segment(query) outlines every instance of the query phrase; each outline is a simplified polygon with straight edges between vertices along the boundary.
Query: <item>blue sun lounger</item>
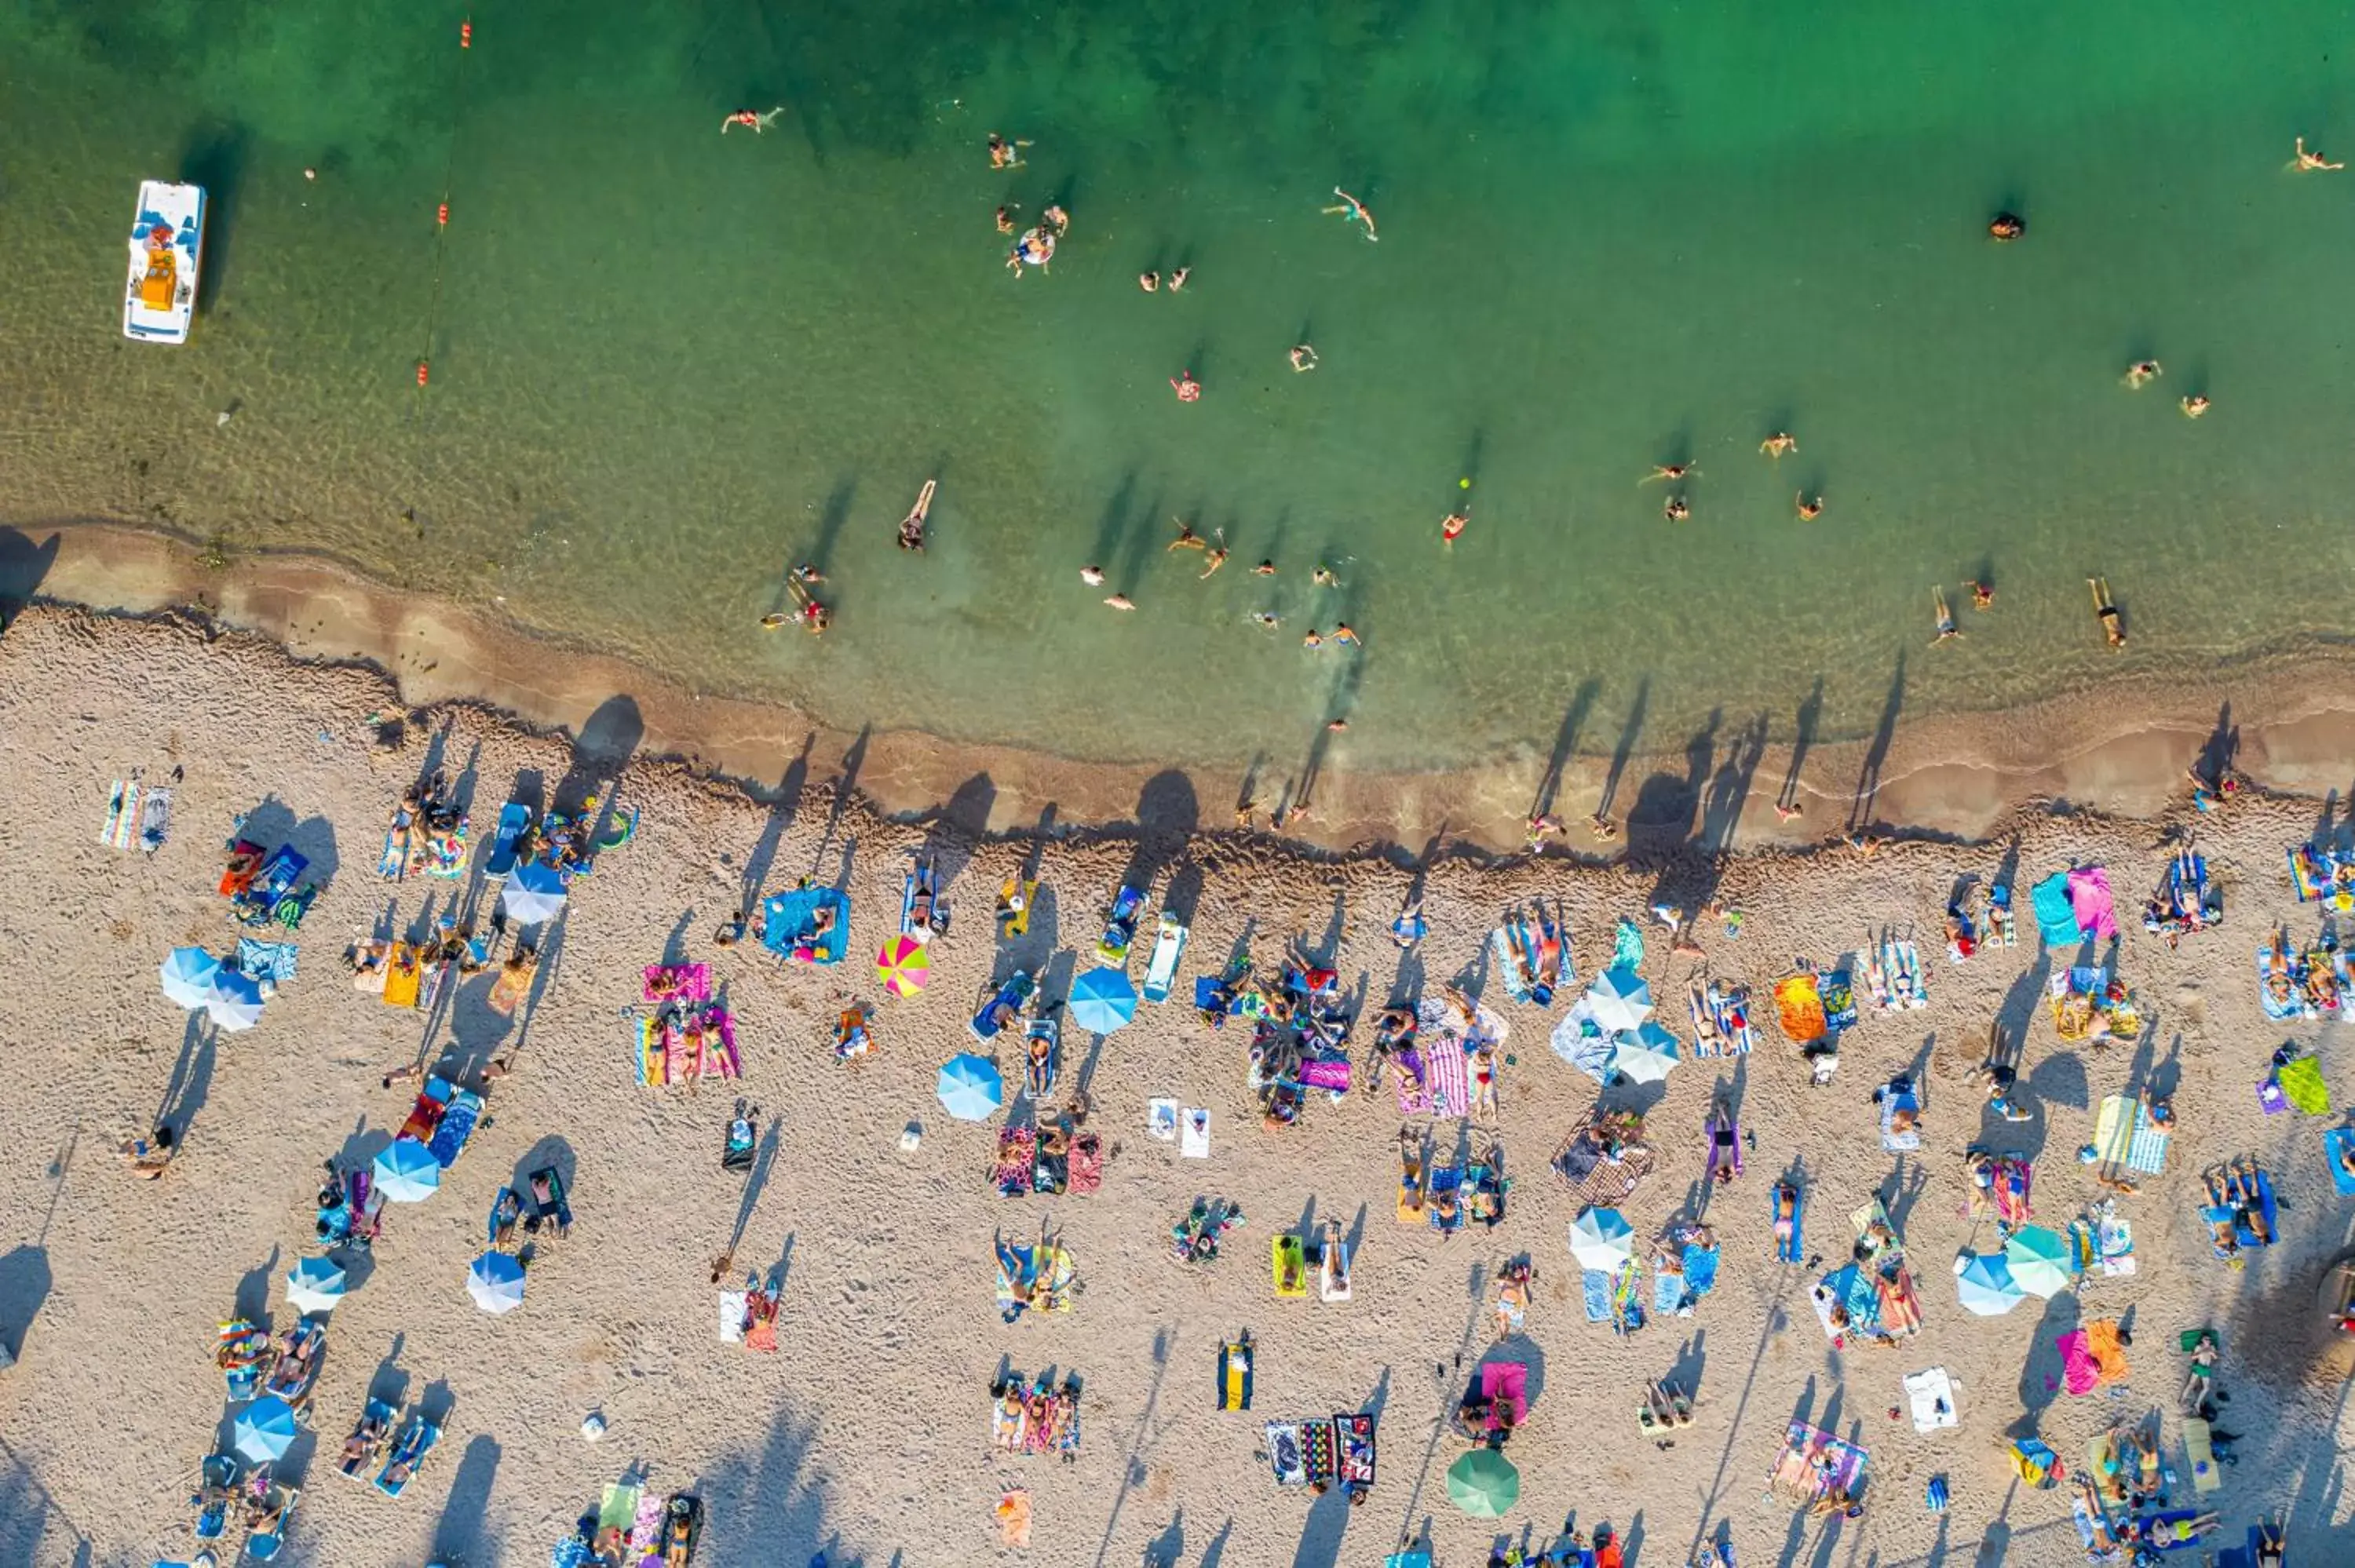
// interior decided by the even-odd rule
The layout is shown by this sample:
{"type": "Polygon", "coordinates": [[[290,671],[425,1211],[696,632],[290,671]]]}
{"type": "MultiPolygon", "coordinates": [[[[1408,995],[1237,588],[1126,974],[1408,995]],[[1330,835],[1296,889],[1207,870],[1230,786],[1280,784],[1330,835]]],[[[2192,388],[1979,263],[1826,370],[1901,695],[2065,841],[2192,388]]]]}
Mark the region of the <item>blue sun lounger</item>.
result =
{"type": "Polygon", "coordinates": [[[1124,885],[1119,890],[1108,918],[1106,927],[1094,949],[1098,962],[1109,967],[1124,967],[1130,956],[1145,897],[1144,890],[1124,885]]]}
{"type": "Polygon", "coordinates": [[[764,905],[763,944],[773,952],[794,961],[824,966],[840,963],[847,951],[850,904],[846,894],[831,888],[802,887],[771,896],[764,905]],[[820,910],[832,912],[824,930],[818,929],[820,910]]]}
{"type": "Polygon", "coordinates": [[[2350,1174],[2342,1163],[2348,1150],[2355,1144],[2355,1128],[2342,1128],[2325,1132],[2323,1139],[2326,1161],[2333,1184],[2339,1192],[2345,1195],[2355,1195],[2355,1174],[2350,1174]]]}
{"type": "Polygon", "coordinates": [[[420,1414],[412,1416],[372,1484],[385,1495],[397,1499],[402,1495],[441,1436],[441,1428],[420,1414]]]}
{"type": "Polygon", "coordinates": [[[522,802],[509,801],[503,807],[484,862],[484,871],[486,882],[502,885],[515,871],[517,860],[517,845],[523,831],[530,824],[531,810],[522,802]]]}
{"type": "Polygon", "coordinates": [[[1018,1019],[1021,1007],[1036,988],[1027,971],[1017,969],[984,1003],[968,1023],[969,1030],[977,1040],[986,1044],[1018,1019]]]}

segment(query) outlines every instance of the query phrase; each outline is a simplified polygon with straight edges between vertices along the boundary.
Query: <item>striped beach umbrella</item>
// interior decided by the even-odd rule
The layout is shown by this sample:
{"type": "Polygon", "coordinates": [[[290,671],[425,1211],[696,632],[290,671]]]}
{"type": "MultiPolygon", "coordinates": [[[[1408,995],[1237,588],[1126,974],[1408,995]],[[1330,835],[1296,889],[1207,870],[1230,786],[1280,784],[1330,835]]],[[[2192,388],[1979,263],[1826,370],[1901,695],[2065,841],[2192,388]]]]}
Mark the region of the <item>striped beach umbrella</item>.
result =
{"type": "Polygon", "coordinates": [[[929,979],[930,959],[925,945],[911,934],[901,934],[888,939],[879,952],[876,962],[876,979],[892,995],[908,998],[922,990],[929,979]]]}

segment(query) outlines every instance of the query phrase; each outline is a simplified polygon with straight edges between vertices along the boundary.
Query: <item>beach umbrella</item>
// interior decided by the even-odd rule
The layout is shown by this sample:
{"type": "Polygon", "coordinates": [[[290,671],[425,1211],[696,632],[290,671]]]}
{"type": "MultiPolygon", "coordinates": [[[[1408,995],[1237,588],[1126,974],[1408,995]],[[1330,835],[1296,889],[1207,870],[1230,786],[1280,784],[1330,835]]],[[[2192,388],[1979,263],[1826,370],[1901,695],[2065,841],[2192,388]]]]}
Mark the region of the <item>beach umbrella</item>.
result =
{"type": "Polygon", "coordinates": [[[1965,1254],[1958,1255],[1955,1265],[1960,1303],[1967,1311],[1983,1316],[1999,1316],[2008,1313],[2023,1299],[2023,1294],[2004,1254],[1965,1254]]]}
{"type": "Polygon", "coordinates": [[[1611,1274],[1633,1257],[1632,1225],[1617,1209],[1588,1207],[1580,1212],[1570,1227],[1570,1250],[1583,1268],[1611,1274]]]}
{"type": "Polygon", "coordinates": [[[527,927],[551,919],[562,908],[568,893],[564,877],[554,867],[537,862],[519,868],[502,889],[501,907],[512,920],[527,927]]]}
{"type": "Polygon", "coordinates": [[[1518,1500],[1521,1484],[1518,1471],[1501,1451],[1479,1446],[1465,1454],[1446,1471],[1448,1496],[1461,1510],[1476,1517],[1497,1518],[1506,1513],[1518,1500]]]}
{"type": "Polygon", "coordinates": [[[233,1422],[233,1445],[239,1454],[257,1464],[271,1463],[283,1457],[293,1442],[298,1431],[296,1413],[283,1397],[267,1395],[251,1403],[233,1422]]]}
{"type": "Polygon", "coordinates": [[[1003,1080],[996,1065],[986,1058],[966,1053],[953,1059],[940,1070],[936,1095],[945,1109],[959,1120],[984,1121],[1004,1103],[1003,1080]]]}
{"type": "Polygon", "coordinates": [[[2030,1225],[2014,1232],[2006,1241],[2004,1256],[2014,1282],[2019,1289],[2045,1299],[2071,1287],[2075,1275],[2068,1243],[2062,1235],[2048,1227],[2030,1225]]]}
{"type": "Polygon", "coordinates": [[[422,1201],[437,1191],[442,1170],[426,1145],[413,1139],[399,1138],[377,1157],[372,1168],[376,1188],[389,1202],[410,1202],[422,1201]]]}
{"type": "Polygon", "coordinates": [[[214,981],[221,967],[218,960],[199,948],[183,948],[173,950],[161,965],[160,979],[164,994],[174,1003],[188,1010],[208,1006],[214,996],[214,981]]]}
{"type": "Polygon", "coordinates": [[[1139,997],[1124,970],[1108,967],[1096,967],[1079,976],[1072,985],[1070,1001],[1071,1017],[1079,1026],[1097,1034],[1110,1034],[1133,1019],[1139,997]]]}
{"type": "Polygon", "coordinates": [[[1615,1038],[1610,1059],[1611,1069],[1634,1083],[1649,1083],[1663,1080],[1678,1063],[1678,1040],[1657,1022],[1646,1021],[1632,1033],[1622,1033],[1615,1038]]]}
{"type": "Polygon", "coordinates": [[[1653,1012],[1648,985],[1631,969],[1614,966],[1599,974],[1586,994],[1597,1025],[1607,1033],[1636,1030],[1653,1012]]]}
{"type": "Polygon", "coordinates": [[[922,989],[929,978],[930,960],[925,945],[912,934],[902,934],[890,938],[879,952],[876,962],[876,978],[893,996],[911,997],[922,989]]]}
{"type": "Polygon", "coordinates": [[[347,1291],[346,1271],[328,1257],[303,1257],[287,1277],[286,1294],[289,1304],[304,1312],[331,1310],[347,1291]]]}
{"type": "Polygon", "coordinates": [[[252,1027],[260,1019],[264,1002],[258,981],[233,969],[221,968],[217,970],[207,1006],[212,1022],[224,1032],[238,1032],[252,1027]]]}
{"type": "Polygon", "coordinates": [[[478,1257],[470,1267],[467,1282],[468,1293],[482,1310],[495,1315],[503,1314],[522,1305],[524,1295],[525,1268],[517,1258],[511,1255],[493,1249],[478,1257]]]}

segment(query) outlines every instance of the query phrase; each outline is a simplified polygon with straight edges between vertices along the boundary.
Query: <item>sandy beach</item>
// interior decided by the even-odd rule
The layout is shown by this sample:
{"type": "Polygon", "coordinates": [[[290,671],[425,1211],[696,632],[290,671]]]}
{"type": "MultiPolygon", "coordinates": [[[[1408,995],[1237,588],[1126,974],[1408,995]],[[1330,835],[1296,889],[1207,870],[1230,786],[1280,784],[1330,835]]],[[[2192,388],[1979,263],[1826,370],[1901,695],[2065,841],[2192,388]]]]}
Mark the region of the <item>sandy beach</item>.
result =
{"type": "MultiPolygon", "coordinates": [[[[2181,1467],[2179,1330],[2213,1325],[2235,1458],[2212,1498],[2228,1546],[2259,1518],[2285,1519],[2296,1563],[2355,1554],[2342,1467],[2350,1353],[2314,1308],[2316,1281],[2350,1231],[2320,1151],[2325,1118],[2264,1112],[2256,1090],[2276,1046],[2298,1044],[2343,1088],[2343,1028],[2264,1018],[2250,957],[2280,924],[2309,946],[2321,916],[2294,900],[2283,851],[2338,832],[2355,697],[2260,669],[2239,690],[2086,695],[2021,715],[1950,717],[1811,756],[1617,763],[1629,860],[1506,857],[1547,758],[1513,758],[1484,783],[1335,779],[1306,844],[1222,832],[1241,781],[1157,768],[1087,787],[1038,761],[929,757],[921,736],[822,736],[773,713],[694,730],[691,694],[634,692],[625,672],[575,666],[521,725],[474,697],[447,629],[388,622],[385,599],[272,590],[259,572],[214,595],[228,623],[31,608],[0,638],[0,744],[13,785],[0,835],[15,1092],[0,1101],[0,1559],[37,1563],[186,1561],[197,1464],[230,1429],[214,1335],[235,1314],[290,1324],[283,1277],[308,1252],[322,1161],[367,1163],[411,1108],[396,1068],[502,1065],[485,1121],[430,1200],[396,1206],[330,1322],[312,1424],[279,1467],[301,1489],[288,1562],[538,1563],[617,1480],[703,1498],[702,1563],[1158,1564],[1341,1568],[1424,1539],[1447,1568],[1607,1521],[1646,1568],[1730,1538],[1744,1564],[2078,1562],[2066,1491],[2023,1488],[2002,1444],[2032,1430],[2076,1470],[2094,1436],[2158,1410],[2169,1465],[2181,1467]],[[1604,1098],[1643,1110],[1657,1166],[1621,1206],[1642,1244],[1677,1219],[1705,1218],[1722,1253],[1714,1290],[1630,1335],[1587,1320],[1565,1234],[1580,1205],[1546,1162],[1598,1095],[1546,1042],[1563,1009],[1514,1004],[1483,955],[1501,909],[1536,896],[1561,903],[1581,983],[1607,960],[1620,918],[1645,923],[1645,974],[1678,1036],[1693,975],[1753,988],[1759,1044],[1604,1098]],[[1296,1126],[1267,1130],[1244,1077],[1245,1029],[1207,1030],[1182,997],[1244,939],[1266,967],[1295,939],[1370,1012],[1460,982],[1508,1023],[1492,1124],[1437,1123],[1438,1154],[1493,1138],[1512,1180],[1504,1222],[1449,1237],[1394,1219],[1400,1112],[1391,1096],[1311,1097],[1296,1126]],[[511,790],[613,788],[640,825],[575,885],[527,1001],[509,1019],[485,1005],[485,974],[425,1014],[357,991],[336,960],[352,941],[426,927],[479,879],[380,881],[377,853],[401,792],[437,766],[456,779],[480,846],[511,790]],[[1084,1078],[1110,1157],[1096,1193],[1010,1200],[991,1187],[997,1126],[951,1120],[933,1090],[985,985],[1017,963],[1066,985],[1118,884],[1144,876],[1192,909],[1180,993],[1092,1049],[1071,1031],[1062,1087],[1084,1078]],[[2164,1171],[2121,1197],[2137,1268],[1986,1318],[1958,1306],[1952,1260],[2000,1244],[1966,1212],[1970,1143],[2032,1158],[2035,1221],[2061,1228],[2106,1194],[2078,1158],[2104,1098],[2152,1087],[2179,1116],[2164,1171]],[[250,1031],[216,1035],[159,993],[156,967],[177,946],[233,949],[220,853],[241,815],[247,836],[301,848],[323,888],[295,936],[301,964],[250,1031]],[[2042,1000],[2052,969],[2023,901],[2052,872],[2105,866],[2126,931],[2083,960],[2113,960],[2145,1019],[2135,1045],[2064,1044],[2042,1000]],[[1803,957],[1829,968],[1888,927],[1919,939],[1928,1005],[1859,1022],[1823,1088],[1774,1027],[1766,991],[1803,957]],[[646,964],[706,961],[737,1020],[743,1077],[691,1090],[640,1086],[626,1020],[646,964]],[[1808,1296],[1877,1195],[1903,1239],[1925,1322],[1894,1350],[1829,1344],[1808,1296]],[[1467,1446],[1445,1423],[1482,1358],[1528,1366],[1519,1503],[1493,1521],[1454,1508],[1444,1474],[1467,1446]],[[565,1171],[575,1224],[535,1256],[522,1308],[486,1317],[464,1288],[496,1190],[550,1163],[565,1171]],[[813,970],[711,937],[743,898],[807,876],[851,897],[849,962],[813,970]],[[1376,1414],[1380,1476],[1363,1505],[1276,1484],[1262,1451],[1268,1419],[1376,1414]],[[991,1453],[989,1383],[1007,1369],[1079,1377],[1082,1437],[1073,1463],[991,1453]],[[1869,1450],[1861,1518],[1811,1521],[1763,1494],[1795,1418],[1869,1450]],[[424,1402],[444,1434],[400,1499],[336,1474],[335,1451],[369,1396],[424,1402]],[[938,857],[953,916],[921,996],[884,1001],[868,960],[897,924],[902,872],[917,853],[938,857]],[[2203,1167],[2246,1155],[2272,1172],[2279,1241],[2220,1262],[2194,1209],[2203,1167]],[[1057,1230],[1084,1286],[1070,1313],[1002,1322],[993,1297],[992,1235],[1031,1236],[1057,1230]],[[2188,827],[2222,893],[2225,924],[2169,946],[2135,918],[2188,827]],[[1329,1217],[1356,1248],[1351,1301],[1275,1298],[1268,1238],[1329,1217]],[[1948,965],[1938,921],[1963,878],[2021,890],[2020,942],[1948,965]],[[2265,794],[2193,819],[2181,779],[2228,696],[2242,726],[2239,762],[2265,794]],[[710,1267],[782,1276],[777,1355],[719,1340],[710,1267]],[[111,781],[176,773],[170,838],[152,855],[99,842],[111,781]],[[2129,1376],[2073,1397],[2055,1338],[2107,1319],[2127,1327],[2129,1376]],[[1235,1199],[1251,1217],[1209,1266],[1173,1264],[1167,1230],[1201,1196],[1235,1199]],[[1991,1021],[2024,1043],[2021,1123],[1993,1118],[1974,1075],[1991,1021]],[[1919,1153],[1883,1150],[1870,1094],[1902,1071],[1923,1090],[1919,1153]],[[1901,1418],[1903,1375],[1936,1366],[1957,1381],[1959,1425],[1924,1435],[1901,1418]],[[1701,1124],[1720,1091],[1755,1135],[1739,1179],[1710,1187],[1701,1124]],[[1424,875],[1430,937],[1405,959],[1387,938],[1410,857],[1444,820],[1424,875]],[[1002,946],[989,918],[998,884],[1036,853],[1043,890],[1026,938],[1002,946]],[[1677,956],[1646,906],[1708,896],[1742,914],[1677,956]],[[1538,1269],[1524,1334],[1493,1346],[1495,1277],[1523,1254],[1538,1269]],[[1633,1414],[1647,1379],[1691,1388],[1695,1419],[1659,1448],[1633,1414]],[[1215,1408],[1219,1346],[1243,1329],[1257,1344],[1251,1412],[1215,1408]],[[1774,1182],[1796,1171],[1806,1192],[1805,1262],[1778,1262],[1769,1216],[1774,1182]],[[1209,1111],[1207,1160],[1146,1136],[1148,1100],[1209,1111]],[[114,1150],[163,1117],[184,1144],[157,1181],[135,1181],[114,1150]],[[846,998],[878,1003],[875,1053],[846,1067],[828,1047],[846,998]],[[758,1102],[765,1139],[749,1175],[719,1161],[735,1097],[758,1102]],[[992,1507],[1018,1484],[1035,1510],[1030,1549],[1001,1548],[992,1507]],[[1887,839],[1871,856],[1814,845],[1860,811],[1887,839]],[[1806,812],[1785,826],[1772,809],[1796,770],[1806,812]],[[757,800],[709,768],[775,785],[757,800]]],[[[177,582],[64,551],[44,590],[154,609],[191,597],[177,582]]],[[[1614,765],[1607,755],[1564,765],[1556,810],[1582,816],[1614,765]]]]}

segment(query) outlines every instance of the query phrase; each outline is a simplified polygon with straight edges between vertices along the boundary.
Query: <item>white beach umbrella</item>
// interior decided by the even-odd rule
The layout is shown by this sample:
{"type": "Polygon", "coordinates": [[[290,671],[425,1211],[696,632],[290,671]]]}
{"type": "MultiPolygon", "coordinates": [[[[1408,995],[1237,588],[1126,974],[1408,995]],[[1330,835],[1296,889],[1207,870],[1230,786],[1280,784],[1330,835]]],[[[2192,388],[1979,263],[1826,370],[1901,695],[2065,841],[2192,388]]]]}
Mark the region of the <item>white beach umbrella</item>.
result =
{"type": "Polygon", "coordinates": [[[1632,1033],[1620,1033],[1615,1039],[1611,1057],[1611,1069],[1634,1083],[1649,1083],[1663,1080],[1678,1063],[1678,1039],[1655,1021],[1646,1021],[1632,1033]]]}
{"type": "Polygon", "coordinates": [[[1632,1226],[1618,1210],[1590,1206],[1580,1213],[1570,1226],[1570,1250],[1582,1267],[1609,1274],[1631,1259],[1633,1251],[1632,1226]]]}
{"type": "Polygon", "coordinates": [[[1653,1005],[1647,985],[1634,969],[1615,966],[1600,973],[1586,993],[1596,1024],[1609,1033],[1635,1030],[1651,1014],[1653,1005]]]}
{"type": "Polygon", "coordinates": [[[412,1138],[400,1138],[377,1156],[372,1168],[376,1188],[389,1202],[410,1202],[425,1201],[437,1190],[442,1170],[427,1146],[412,1138]]]}
{"type": "Polygon", "coordinates": [[[235,969],[223,968],[217,972],[207,1004],[210,1018],[223,1032],[239,1032],[252,1027],[259,1022],[263,1007],[263,1000],[258,981],[235,969]]]}
{"type": "Polygon", "coordinates": [[[346,1271],[328,1257],[301,1258],[287,1277],[286,1294],[288,1303],[303,1312],[331,1311],[346,1293],[347,1286],[346,1271]]]}
{"type": "Polygon", "coordinates": [[[190,1010],[208,1006],[214,996],[214,981],[222,966],[210,955],[198,948],[183,948],[173,950],[162,963],[159,977],[164,993],[173,1003],[190,1010]]]}
{"type": "Polygon", "coordinates": [[[524,926],[536,925],[554,917],[565,903],[567,893],[566,880],[556,869],[542,863],[535,863],[520,868],[501,890],[501,907],[513,921],[524,926]]]}
{"type": "Polygon", "coordinates": [[[482,1310],[497,1316],[517,1308],[523,1303],[525,1273],[522,1264],[512,1255],[494,1250],[478,1256],[470,1268],[467,1283],[468,1293],[482,1310]]]}

